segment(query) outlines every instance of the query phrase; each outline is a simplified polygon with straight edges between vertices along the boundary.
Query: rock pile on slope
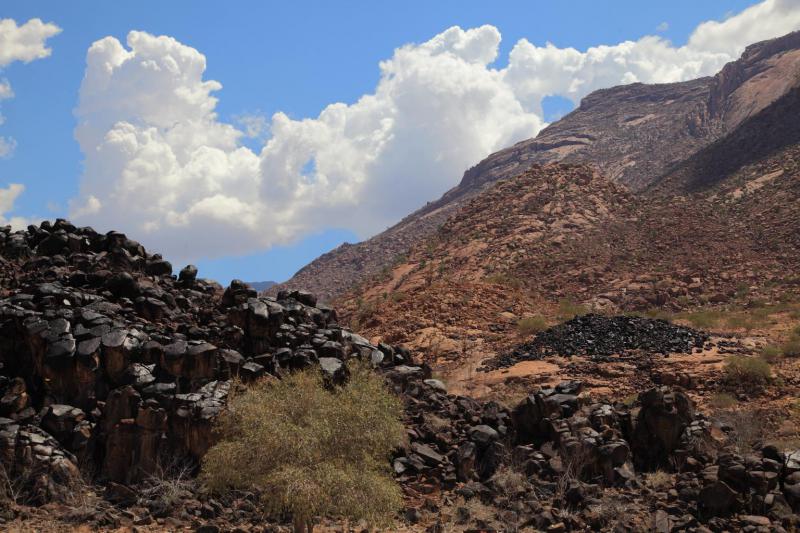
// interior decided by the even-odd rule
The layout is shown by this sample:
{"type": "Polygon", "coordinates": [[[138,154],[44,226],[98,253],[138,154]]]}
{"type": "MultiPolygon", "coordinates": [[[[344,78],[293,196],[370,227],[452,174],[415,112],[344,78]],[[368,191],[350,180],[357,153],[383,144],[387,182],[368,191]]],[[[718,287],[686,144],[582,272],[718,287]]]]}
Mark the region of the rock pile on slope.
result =
{"type": "Polygon", "coordinates": [[[471,503],[455,510],[460,524],[486,530],[507,530],[529,527],[539,530],[613,530],[622,526],[633,531],[699,531],[720,530],[781,531],[798,525],[800,465],[800,452],[784,454],[769,446],[743,455],[721,447],[711,434],[712,422],[696,412],[690,399],[684,393],[662,386],[641,393],[633,406],[592,402],[582,392],[582,382],[567,382],[533,392],[510,411],[493,402],[483,403],[464,397],[445,394],[437,383],[423,380],[424,374],[405,370],[388,374],[406,397],[410,446],[395,458],[394,467],[409,496],[425,503],[405,514],[413,523],[427,511],[440,511],[426,495],[451,492],[464,500],[493,506],[505,520],[495,524],[470,516],[471,503]],[[652,490],[645,482],[647,472],[666,472],[670,485],[652,490]],[[626,508],[624,516],[608,510],[626,508]],[[753,528],[753,523],[768,529],[753,528]]]}
{"type": "Polygon", "coordinates": [[[339,380],[343,359],[358,356],[378,366],[408,363],[407,353],[387,346],[376,347],[357,335],[336,325],[336,314],[305,291],[282,292],[277,298],[260,297],[244,283],[235,280],[224,292],[218,284],[197,278],[197,269],[190,265],[174,276],[171,264],[121,233],[100,234],[62,220],[17,232],[0,228],[0,257],[4,272],[0,287],[0,466],[36,501],[58,498],[78,477],[80,463],[101,482],[134,484],[157,472],[164,460],[197,462],[212,444],[212,422],[224,406],[233,375],[248,381],[269,373],[276,375],[318,363],[333,381],[339,380]]]}
{"type": "Polygon", "coordinates": [[[540,359],[547,356],[558,355],[568,356],[575,355],[585,356],[595,360],[606,360],[614,356],[622,356],[634,353],[665,354],[676,353],[690,353],[696,349],[701,349],[709,339],[709,334],[694,329],[676,325],[664,320],[630,316],[616,316],[610,317],[593,314],[579,316],[536,334],[533,340],[519,346],[509,353],[500,355],[484,363],[485,369],[495,369],[514,365],[519,361],[540,359]]]}

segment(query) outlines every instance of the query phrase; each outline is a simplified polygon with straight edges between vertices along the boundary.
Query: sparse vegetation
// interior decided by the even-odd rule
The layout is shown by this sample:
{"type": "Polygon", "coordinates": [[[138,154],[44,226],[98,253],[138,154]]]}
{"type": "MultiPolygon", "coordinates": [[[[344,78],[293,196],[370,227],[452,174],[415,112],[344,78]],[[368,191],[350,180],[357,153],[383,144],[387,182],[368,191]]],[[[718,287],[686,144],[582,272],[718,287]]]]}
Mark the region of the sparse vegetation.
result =
{"type": "Polygon", "coordinates": [[[393,302],[400,303],[406,301],[408,298],[408,294],[404,292],[400,291],[395,291],[391,293],[390,297],[393,302]]]}
{"type": "Polygon", "coordinates": [[[645,311],[644,316],[648,318],[664,320],[671,321],[673,317],[672,313],[664,309],[660,308],[652,308],[645,311]]]}
{"type": "Polygon", "coordinates": [[[484,278],[487,283],[505,286],[514,289],[518,289],[522,287],[522,283],[520,279],[514,277],[507,273],[495,273],[497,274],[492,274],[484,278]]]}
{"type": "Polygon", "coordinates": [[[568,299],[562,299],[558,305],[558,312],[559,318],[566,320],[570,319],[578,315],[586,314],[588,311],[584,305],[578,304],[568,299]]]}
{"type": "Polygon", "coordinates": [[[739,453],[746,453],[752,450],[752,446],[763,438],[765,428],[763,422],[763,413],[760,413],[753,409],[729,409],[716,413],[714,417],[720,422],[724,430],[726,430],[729,442],[734,446],[739,453]]]}
{"type": "Polygon", "coordinates": [[[750,294],[750,287],[748,283],[741,283],[737,284],[735,295],[736,298],[743,298],[750,294]]]}
{"type": "Polygon", "coordinates": [[[771,381],[772,377],[771,367],[768,362],[759,357],[732,356],[726,361],[724,369],[724,380],[730,387],[741,388],[751,392],[760,392],[771,381]]]}
{"type": "Polygon", "coordinates": [[[726,325],[732,329],[741,329],[748,333],[755,329],[764,325],[764,320],[748,314],[731,314],[726,317],[726,325]]]}
{"type": "Polygon", "coordinates": [[[721,312],[714,310],[700,310],[688,314],[684,317],[693,327],[701,329],[708,329],[716,327],[722,317],[721,312]]]}
{"type": "Polygon", "coordinates": [[[657,471],[645,474],[645,484],[651,489],[655,491],[662,492],[672,487],[673,485],[673,480],[670,474],[661,470],[657,470],[657,471]]]}
{"type": "Polygon", "coordinates": [[[517,326],[519,333],[525,336],[529,336],[537,333],[547,328],[547,322],[544,317],[538,315],[536,316],[527,317],[518,321],[517,326]]]}
{"type": "Polygon", "coordinates": [[[318,371],[310,370],[293,374],[281,380],[262,381],[230,398],[228,409],[220,418],[216,428],[221,439],[209,451],[202,463],[202,478],[212,490],[258,489],[267,513],[274,516],[290,514],[298,531],[324,516],[366,521],[378,525],[386,525],[402,503],[401,492],[388,471],[388,456],[404,437],[405,431],[401,422],[402,404],[387,388],[382,378],[362,365],[351,365],[348,385],[331,389],[326,387],[318,371]]]}
{"type": "Polygon", "coordinates": [[[732,395],[728,393],[724,392],[720,392],[711,396],[709,404],[716,409],[728,409],[733,407],[738,404],[737,399],[732,395]]]}
{"type": "Polygon", "coordinates": [[[784,354],[783,350],[779,347],[772,345],[768,345],[761,349],[760,354],[759,352],[760,357],[770,364],[775,364],[779,362],[782,358],[784,354]]]}
{"type": "Polygon", "coordinates": [[[782,345],[781,349],[785,357],[795,358],[796,357],[800,357],[800,325],[797,325],[790,333],[789,339],[782,345]]]}

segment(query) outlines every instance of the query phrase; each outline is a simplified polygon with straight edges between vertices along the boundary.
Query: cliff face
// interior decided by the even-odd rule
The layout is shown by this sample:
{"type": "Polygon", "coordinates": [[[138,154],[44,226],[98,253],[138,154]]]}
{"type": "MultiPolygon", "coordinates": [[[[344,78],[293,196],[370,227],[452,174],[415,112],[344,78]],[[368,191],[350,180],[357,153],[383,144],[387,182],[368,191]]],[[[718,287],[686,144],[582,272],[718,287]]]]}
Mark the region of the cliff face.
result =
{"type": "MultiPolygon", "coordinates": [[[[679,83],[652,85],[634,84],[597,91],[587,96],[576,110],[545,129],[537,136],[491,155],[466,172],[457,186],[386,231],[362,243],[340,247],[312,262],[280,287],[309,287],[327,300],[343,294],[366,279],[388,268],[412,246],[427,239],[465,202],[498,181],[518,175],[537,165],[559,162],[592,164],[604,175],[636,192],[657,190],[671,195],[670,185],[681,188],[688,183],[706,179],[698,175],[708,164],[688,168],[687,164],[709,147],[733,135],[742,135],[740,126],[754,120],[764,122],[762,114],[790,96],[800,84],[800,31],[783,37],[749,46],[740,59],[727,65],[715,76],[679,83]],[[670,177],[681,168],[684,178],[670,177]]],[[[770,149],[764,149],[758,157],[767,156],[770,149]]],[[[767,144],[777,145],[775,138],[767,144]]],[[[729,167],[723,174],[736,170],[729,167]]]]}

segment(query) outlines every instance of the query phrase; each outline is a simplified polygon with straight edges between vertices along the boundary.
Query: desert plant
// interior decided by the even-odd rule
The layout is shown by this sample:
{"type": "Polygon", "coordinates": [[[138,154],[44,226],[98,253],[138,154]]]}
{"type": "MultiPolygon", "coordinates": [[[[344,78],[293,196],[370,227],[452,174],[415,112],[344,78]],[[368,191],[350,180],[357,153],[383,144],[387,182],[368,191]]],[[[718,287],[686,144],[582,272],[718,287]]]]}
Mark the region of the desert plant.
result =
{"type": "Polygon", "coordinates": [[[655,470],[657,471],[645,474],[645,484],[651,489],[657,491],[664,491],[673,486],[673,480],[670,474],[662,470],[655,470]]]}
{"type": "Polygon", "coordinates": [[[520,319],[517,324],[517,328],[521,335],[527,336],[535,334],[547,328],[547,323],[544,317],[537,315],[520,319]]]}
{"type": "Polygon", "coordinates": [[[558,310],[559,317],[563,319],[570,319],[578,315],[586,314],[588,311],[584,305],[578,304],[568,299],[563,299],[559,301],[558,310]]]}
{"type": "Polygon", "coordinates": [[[763,359],[758,357],[732,356],[726,362],[724,368],[724,380],[730,386],[738,388],[742,388],[752,392],[757,392],[763,389],[770,381],[772,377],[770,365],[763,359]]]}
{"type": "Polygon", "coordinates": [[[645,311],[644,316],[648,317],[648,318],[665,320],[669,321],[673,318],[673,314],[667,310],[660,308],[651,308],[645,311]]]}
{"type": "Polygon", "coordinates": [[[728,409],[734,407],[738,402],[736,398],[732,395],[724,392],[713,394],[709,402],[711,406],[717,409],[728,409]]]}
{"type": "Polygon", "coordinates": [[[770,364],[774,364],[780,361],[785,353],[783,351],[780,347],[772,345],[767,345],[761,349],[760,354],[759,352],[760,357],[770,364]]]}
{"type": "Polygon", "coordinates": [[[491,284],[500,285],[510,288],[514,289],[518,289],[522,287],[522,282],[520,279],[513,276],[507,273],[497,273],[487,276],[485,279],[486,282],[491,284]]]}
{"type": "Polygon", "coordinates": [[[727,436],[729,441],[739,453],[746,453],[751,451],[754,444],[761,440],[764,435],[763,413],[757,411],[752,409],[730,409],[715,414],[714,417],[728,432],[727,436]]]}
{"type": "Polygon", "coordinates": [[[364,520],[374,524],[386,524],[402,504],[401,492],[389,472],[389,455],[404,438],[401,402],[387,387],[382,378],[361,364],[351,364],[349,382],[343,387],[327,387],[318,371],[310,370],[290,375],[281,380],[261,381],[229,399],[228,408],[220,417],[216,427],[220,439],[208,452],[202,463],[202,478],[212,490],[254,489],[260,492],[266,513],[276,516],[287,514],[292,516],[296,531],[310,530],[316,517],[325,517],[364,520]]]}
{"type": "Polygon", "coordinates": [[[742,329],[749,333],[756,328],[764,325],[764,321],[752,316],[744,314],[731,314],[726,319],[727,326],[733,329],[742,329]]]}
{"type": "Polygon", "coordinates": [[[702,310],[687,314],[685,319],[695,328],[707,329],[715,327],[718,323],[722,315],[718,311],[710,310],[702,310]]]}
{"type": "Polygon", "coordinates": [[[800,357],[800,337],[793,337],[788,340],[782,345],[781,349],[785,357],[792,357],[790,358],[800,357]]]}

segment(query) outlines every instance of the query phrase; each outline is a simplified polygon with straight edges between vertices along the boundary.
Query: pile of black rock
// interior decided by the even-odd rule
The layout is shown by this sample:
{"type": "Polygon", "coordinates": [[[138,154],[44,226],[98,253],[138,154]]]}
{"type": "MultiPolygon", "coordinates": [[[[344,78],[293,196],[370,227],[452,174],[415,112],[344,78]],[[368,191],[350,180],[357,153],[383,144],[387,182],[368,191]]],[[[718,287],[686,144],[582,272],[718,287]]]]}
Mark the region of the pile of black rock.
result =
{"type": "Polygon", "coordinates": [[[344,361],[354,356],[371,362],[376,368],[409,364],[408,352],[385,345],[376,346],[337,324],[334,310],[317,302],[315,296],[301,291],[283,292],[277,298],[261,297],[244,283],[235,280],[224,292],[216,282],[198,279],[196,267],[188,266],[175,276],[171,264],[121,233],[100,234],[89,228],[79,228],[62,219],[16,232],[0,227],[0,420],[0,473],[11,479],[28,502],[41,503],[67,496],[81,474],[95,482],[128,485],[140,483],[158,472],[165,460],[196,464],[213,443],[212,422],[224,406],[233,375],[247,381],[316,365],[334,383],[344,378],[344,361]]]}
{"type": "Polygon", "coordinates": [[[555,355],[569,356],[576,355],[588,357],[595,361],[608,361],[614,358],[645,353],[650,354],[690,353],[694,350],[702,349],[709,340],[710,336],[704,332],[674,324],[665,320],[631,316],[606,316],[594,314],[576,316],[570,320],[540,332],[530,341],[520,345],[511,351],[484,362],[484,370],[491,370],[511,366],[521,361],[536,360],[555,355]]]}

